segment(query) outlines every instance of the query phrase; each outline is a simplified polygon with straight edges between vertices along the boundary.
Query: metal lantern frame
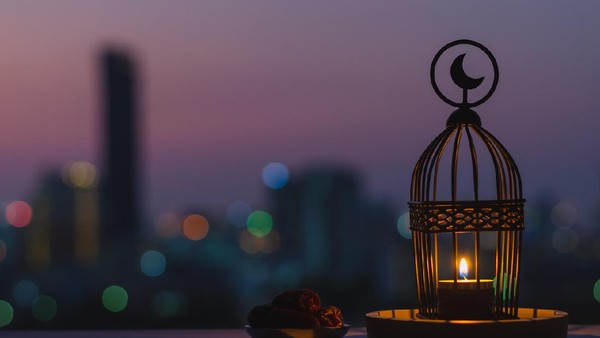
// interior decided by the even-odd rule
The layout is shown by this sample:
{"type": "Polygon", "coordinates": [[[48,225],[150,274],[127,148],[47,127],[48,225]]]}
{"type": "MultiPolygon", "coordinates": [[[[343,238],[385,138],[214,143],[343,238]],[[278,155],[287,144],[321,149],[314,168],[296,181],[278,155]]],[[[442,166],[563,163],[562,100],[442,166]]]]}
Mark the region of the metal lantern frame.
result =
{"type": "Polygon", "coordinates": [[[432,62],[430,75],[433,88],[443,101],[457,108],[448,118],[446,128],[430,143],[417,162],[412,175],[409,206],[410,212],[410,228],[412,232],[419,317],[434,319],[438,318],[437,312],[439,275],[438,236],[445,233],[451,234],[454,284],[457,288],[459,267],[458,259],[459,237],[463,234],[473,234],[475,287],[480,288],[481,253],[480,236],[482,232],[496,232],[494,304],[494,318],[517,318],[522,235],[524,228],[524,203],[521,179],[517,165],[507,150],[492,134],[482,127],[480,118],[471,108],[479,105],[491,97],[498,83],[498,68],[495,58],[487,48],[473,40],[457,40],[446,45],[437,53],[432,62]],[[494,78],[489,92],[478,101],[468,103],[468,90],[475,88],[451,74],[455,83],[463,89],[463,102],[454,102],[442,94],[435,81],[435,67],[441,55],[449,49],[459,45],[470,45],[483,51],[491,61],[494,71],[494,78]],[[476,141],[481,142],[492,160],[495,177],[495,200],[480,200],[480,175],[476,141]],[[457,199],[459,150],[461,143],[467,140],[472,172],[473,200],[461,200],[457,199]],[[446,173],[446,169],[450,169],[450,200],[438,200],[438,181],[441,173],[446,173]],[[443,168],[442,163],[443,154],[451,155],[450,168],[443,168]]]}

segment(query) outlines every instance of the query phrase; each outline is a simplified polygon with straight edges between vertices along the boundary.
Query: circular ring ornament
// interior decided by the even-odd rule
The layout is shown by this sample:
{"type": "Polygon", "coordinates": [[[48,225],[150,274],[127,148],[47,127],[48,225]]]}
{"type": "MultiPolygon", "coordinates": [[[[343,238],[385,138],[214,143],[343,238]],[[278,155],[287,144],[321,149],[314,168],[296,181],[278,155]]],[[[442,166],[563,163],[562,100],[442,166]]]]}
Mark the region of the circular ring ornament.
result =
{"type": "Polygon", "coordinates": [[[435,56],[432,62],[430,72],[430,77],[432,86],[437,95],[445,102],[450,105],[455,107],[468,108],[479,106],[490,98],[494,92],[498,84],[499,70],[496,60],[492,53],[486,47],[479,43],[472,40],[465,39],[461,39],[449,43],[440,49],[435,56]],[[441,55],[451,48],[459,45],[469,45],[479,49],[480,50],[485,53],[492,63],[494,75],[492,84],[488,92],[480,99],[474,102],[468,102],[466,99],[466,93],[469,89],[473,89],[479,85],[483,80],[483,78],[477,79],[472,79],[466,76],[466,75],[462,69],[462,61],[465,54],[459,56],[453,61],[451,72],[452,78],[455,83],[464,90],[464,102],[455,102],[444,95],[440,90],[435,79],[435,73],[436,65],[441,55]],[[458,75],[455,73],[458,69],[458,75]],[[466,83],[467,80],[471,83],[466,83]]]}

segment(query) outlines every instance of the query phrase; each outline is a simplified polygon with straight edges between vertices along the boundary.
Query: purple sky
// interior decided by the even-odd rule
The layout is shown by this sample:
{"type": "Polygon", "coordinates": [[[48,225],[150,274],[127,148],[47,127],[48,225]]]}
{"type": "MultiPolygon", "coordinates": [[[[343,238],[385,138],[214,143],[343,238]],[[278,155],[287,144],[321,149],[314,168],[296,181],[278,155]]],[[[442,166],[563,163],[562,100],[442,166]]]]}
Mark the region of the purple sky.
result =
{"type": "Polygon", "coordinates": [[[598,1],[497,1],[411,1],[121,1],[92,2],[70,1],[17,1],[0,3],[0,173],[0,202],[29,197],[45,168],[59,167],[67,161],[84,159],[99,164],[100,141],[96,55],[105,43],[125,45],[136,52],[142,73],[144,200],[149,216],[191,204],[220,209],[235,200],[245,200],[260,208],[264,192],[260,178],[262,166],[275,160],[290,166],[293,175],[313,163],[341,163],[356,167],[362,173],[371,196],[393,198],[399,209],[404,208],[412,167],[428,143],[441,131],[452,108],[440,101],[431,89],[428,76],[431,59],[445,43],[461,38],[475,39],[491,49],[500,64],[500,84],[493,98],[478,109],[484,126],[504,143],[520,166],[528,199],[548,190],[585,207],[599,202],[600,145],[600,26],[598,1]]]}

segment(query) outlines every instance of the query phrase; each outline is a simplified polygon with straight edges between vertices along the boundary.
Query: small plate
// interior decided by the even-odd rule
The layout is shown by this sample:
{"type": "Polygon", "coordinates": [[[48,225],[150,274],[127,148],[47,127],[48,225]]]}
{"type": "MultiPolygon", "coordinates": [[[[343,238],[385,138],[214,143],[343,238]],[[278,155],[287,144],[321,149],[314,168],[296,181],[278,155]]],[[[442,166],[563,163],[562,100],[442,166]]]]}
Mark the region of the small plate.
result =
{"type": "Polygon", "coordinates": [[[245,327],[249,335],[253,338],[342,338],[348,331],[351,325],[345,324],[339,328],[327,328],[329,327],[314,329],[280,328],[282,329],[274,328],[253,328],[247,325],[245,327]]]}

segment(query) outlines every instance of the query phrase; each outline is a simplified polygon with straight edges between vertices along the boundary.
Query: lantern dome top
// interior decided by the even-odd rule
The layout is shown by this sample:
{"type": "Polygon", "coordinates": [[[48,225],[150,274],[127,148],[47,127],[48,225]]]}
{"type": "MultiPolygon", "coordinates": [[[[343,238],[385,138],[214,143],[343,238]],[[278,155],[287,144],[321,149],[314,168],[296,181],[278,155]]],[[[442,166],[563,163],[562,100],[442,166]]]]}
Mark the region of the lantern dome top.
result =
{"type": "Polygon", "coordinates": [[[417,162],[412,175],[410,205],[414,207],[419,204],[419,210],[423,212],[420,217],[430,218],[430,216],[441,217],[438,213],[439,206],[462,206],[450,208],[455,214],[446,215],[431,227],[432,222],[411,222],[412,230],[431,231],[451,231],[459,226],[461,231],[478,230],[490,230],[524,228],[522,183],[518,168],[510,154],[497,138],[481,126],[481,118],[472,108],[478,106],[488,100],[496,89],[498,82],[498,65],[492,53],[484,46],[472,40],[457,40],[446,45],[437,53],[432,61],[430,75],[433,89],[442,100],[450,105],[458,108],[448,118],[445,129],[427,147],[417,162]],[[468,45],[483,51],[492,64],[493,76],[487,94],[475,101],[469,101],[469,91],[479,87],[484,81],[485,77],[473,78],[467,75],[463,68],[463,63],[466,53],[456,56],[450,67],[451,80],[463,91],[462,102],[452,100],[442,93],[436,82],[436,66],[441,56],[451,48],[459,45],[468,45]],[[506,211],[506,207],[516,212],[498,213],[499,208],[506,211]],[[430,228],[422,228],[426,223],[430,228]]]}

